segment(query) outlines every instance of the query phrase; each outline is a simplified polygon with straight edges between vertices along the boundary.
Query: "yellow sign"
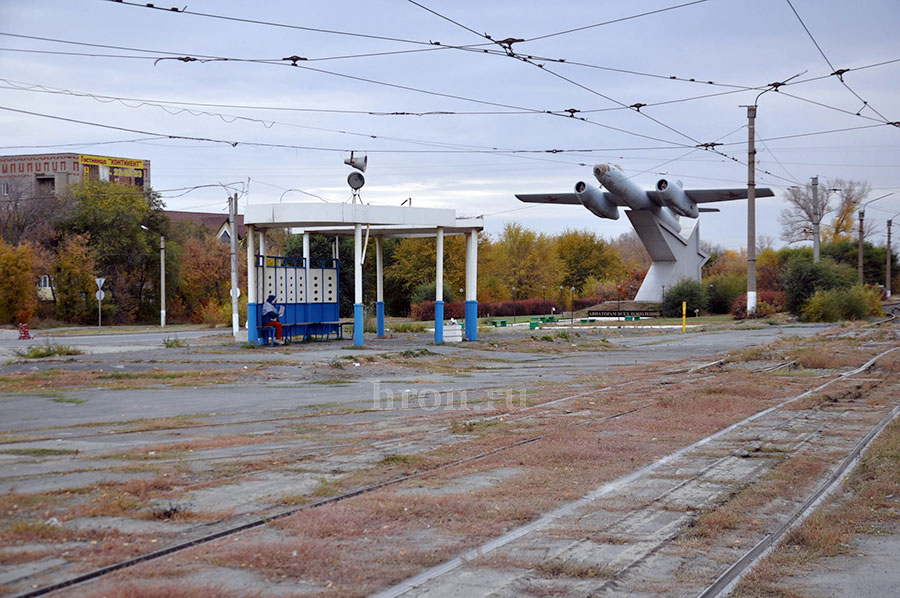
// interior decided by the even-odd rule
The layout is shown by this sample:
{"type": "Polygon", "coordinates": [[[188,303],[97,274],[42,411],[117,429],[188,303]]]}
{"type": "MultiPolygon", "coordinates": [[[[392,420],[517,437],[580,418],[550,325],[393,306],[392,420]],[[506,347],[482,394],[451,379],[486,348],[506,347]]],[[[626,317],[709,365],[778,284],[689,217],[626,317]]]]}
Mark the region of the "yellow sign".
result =
{"type": "Polygon", "coordinates": [[[143,160],[110,157],[87,155],[79,155],[79,160],[82,165],[94,165],[118,167],[136,169],[144,169],[144,164],[143,160]]]}

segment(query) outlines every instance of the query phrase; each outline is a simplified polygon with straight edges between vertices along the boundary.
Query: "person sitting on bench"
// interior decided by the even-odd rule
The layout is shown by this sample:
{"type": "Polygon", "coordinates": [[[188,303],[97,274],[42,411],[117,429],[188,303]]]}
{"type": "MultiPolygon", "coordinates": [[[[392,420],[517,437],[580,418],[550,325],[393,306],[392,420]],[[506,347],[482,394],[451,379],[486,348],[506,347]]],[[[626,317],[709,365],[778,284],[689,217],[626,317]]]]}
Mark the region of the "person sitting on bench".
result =
{"type": "Polygon", "coordinates": [[[262,314],[261,319],[263,327],[272,327],[275,331],[275,342],[282,345],[282,325],[277,319],[283,314],[284,308],[283,306],[276,308],[275,301],[275,295],[270,295],[266,300],[262,308],[262,314]]]}

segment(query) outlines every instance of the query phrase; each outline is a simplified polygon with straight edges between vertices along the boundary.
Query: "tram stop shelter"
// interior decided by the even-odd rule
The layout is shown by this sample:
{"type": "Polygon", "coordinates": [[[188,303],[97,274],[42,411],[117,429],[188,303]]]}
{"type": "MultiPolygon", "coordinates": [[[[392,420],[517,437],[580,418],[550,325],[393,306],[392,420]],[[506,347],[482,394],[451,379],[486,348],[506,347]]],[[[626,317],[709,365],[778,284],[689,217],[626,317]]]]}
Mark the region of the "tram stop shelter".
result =
{"type": "Polygon", "coordinates": [[[339,272],[341,266],[335,254],[333,259],[315,260],[310,259],[310,235],[353,236],[354,302],[353,333],[354,346],[363,346],[364,309],[363,304],[362,267],[370,240],[374,239],[376,267],[376,303],[377,337],[384,337],[383,238],[435,237],[436,243],[435,344],[443,343],[443,250],[445,235],[465,235],[465,339],[477,340],[477,233],[483,229],[483,218],[457,218],[455,210],[444,209],[365,205],[360,203],[327,204],[319,203],[248,204],[243,217],[247,227],[248,293],[248,342],[258,344],[267,330],[261,330],[261,307],[267,297],[274,294],[277,304],[285,307],[282,324],[296,334],[340,334],[339,307],[339,272]],[[266,230],[296,228],[303,237],[303,258],[292,258],[267,255],[266,230]]]}

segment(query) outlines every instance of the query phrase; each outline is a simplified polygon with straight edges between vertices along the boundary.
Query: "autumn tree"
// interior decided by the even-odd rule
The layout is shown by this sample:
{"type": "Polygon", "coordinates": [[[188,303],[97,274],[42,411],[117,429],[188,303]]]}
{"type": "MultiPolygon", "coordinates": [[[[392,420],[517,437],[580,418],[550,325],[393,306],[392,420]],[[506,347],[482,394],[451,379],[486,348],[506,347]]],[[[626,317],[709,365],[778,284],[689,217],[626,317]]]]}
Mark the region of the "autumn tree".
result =
{"type": "Polygon", "coordinates": [[[71,322],[87,323],[94,321],[94,294],[97,289],[94,279],[97,274],[95,257],[89,246],[89,235],[83,234],[66,236],[59,244],[52,270],[51,284],[56,305],[56,317],[62,321],[71,322]]]}
{"type": "Polygon", "coordinates": [[[555,237],[556,252],[562,265],[562,277],[560,283],[567,288],[575,287],[578,292],[584,292],[587,279],[601,280],[619,280],[626,271],[623,261],[613,249],[600,237],[592,231],[568,229],[555,237]]]}
{"type": "MultiPolygon", "coordinates": [[[[168,219],[164,215],[162,202],[154,192],[132,186],[96,180],[88,180],[71,187],[62,196],[62,209],[56,224],[58,232],[63,236],[88,234],[90,247],[97,261],[98,272],[107,279],[107,289],[111,292],[117,306],[120,320],[151,319],[156,312],[159,300],[151,292],[159,278],[159,237],[141,229],[141,224],[158,234],[169,237],[168,219]]],[[[167,253],[176,251],[175,246],[167,248],[167,253]]]]}
{"type": "Polygon", "coordinates": [[[837,193],[838,201],[835,211],[835,216],[832,222],[823,226],[822,231],[824,240],[833,243],[849,240],[854,237],[855,220],[854,215],[861,201],[871,192],[870,184],[860,181],[838,179],[826,181],[826,191],[837,193]]]}
{"type": "Polygon", "coordinates": [[[0,239],[0,322],[15,325],[19,323],[27,323],[34,311],[37,302],[35,280],[33,269],[33,252],[28,244],[24,244],[14,247],[0,239]]]}
{"type": "Polygon", "coordinates": [[[543,285],[548,289],[554,288],[559,284],[562,268],[553,238],[543,233],[537,233],[528,229],[517,223],[507,223],[496,241],[492,245],[488,258],[483,265],[483,270],[489,277],[493,275],[506,293],[506,297],[512,297],[512,288],[516,287],[516,296],[520,298],[532,298],[541,297],[543,285]]]}
{"type": "Polygon", "coordinates": [[[183,242],[183,256],[181,262],[179,283],[177,286],[180,303],[179,310],[193,321],[201,321],[201,310],[203,305],[211,301],[220,306],[230,301],[230,246],[209,233],[198,236],[188,237],[183,242]]]}

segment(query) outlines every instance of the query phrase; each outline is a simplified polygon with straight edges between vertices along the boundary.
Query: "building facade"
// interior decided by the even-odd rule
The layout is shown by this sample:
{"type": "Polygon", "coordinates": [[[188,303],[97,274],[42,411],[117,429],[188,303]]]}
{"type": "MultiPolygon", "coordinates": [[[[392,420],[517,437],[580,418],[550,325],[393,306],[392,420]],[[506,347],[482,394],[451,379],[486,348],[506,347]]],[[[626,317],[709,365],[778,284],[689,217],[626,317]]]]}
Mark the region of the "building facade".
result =
{"type": "Polygon", "coordinates": [[[150,161],[146,160],[71,153],[51,154],[0,156],[0,196],[8,197],[14,194],[26,197],[34,197],[47,196],[63,190],[71,184],[92,179],[135,185],[146,189],[150,187],[150,161]]]}

